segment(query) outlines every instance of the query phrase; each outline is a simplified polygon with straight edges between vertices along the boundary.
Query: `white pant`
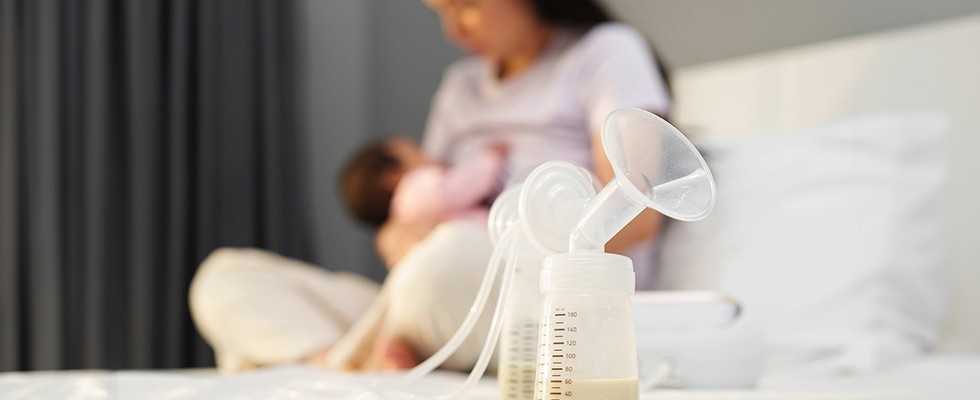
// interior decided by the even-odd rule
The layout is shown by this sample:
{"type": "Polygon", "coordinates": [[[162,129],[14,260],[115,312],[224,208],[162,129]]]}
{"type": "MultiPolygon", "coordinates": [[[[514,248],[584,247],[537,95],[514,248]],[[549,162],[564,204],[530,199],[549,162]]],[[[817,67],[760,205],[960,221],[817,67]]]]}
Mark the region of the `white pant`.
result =
{"type": "MultiPolygon", "coordinates": [[[[466,316],[477,291],[492,248],[484,224],[456,221],[442,224],[406,255],[382,286],[355,274],[331,272],[319,267],[263,250],[225,248],[216,250],[200,266],[191,285],[189,302],[193,318],[201,334],[214,348],[218,367],[225,371],[235,371],[265,365],[294,362],[329,349],[327,366],[337,367],[360,363],[379,334],[406,340],[421,357],[428,357],[448,341],[466,316]]],[[[493,293],[491,301],[473,333],[443,366],[450,369],[464,370],[473,366],[485,339],[496,297],[493,293]]]]}

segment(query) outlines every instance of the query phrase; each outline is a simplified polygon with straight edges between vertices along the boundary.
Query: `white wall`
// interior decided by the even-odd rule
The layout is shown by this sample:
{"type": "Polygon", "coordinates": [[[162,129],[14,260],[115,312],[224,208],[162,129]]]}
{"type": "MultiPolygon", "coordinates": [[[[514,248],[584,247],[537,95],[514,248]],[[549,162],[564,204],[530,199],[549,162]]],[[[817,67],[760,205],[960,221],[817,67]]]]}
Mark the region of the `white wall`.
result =
{"type": "Polygon", "coordinates": [[[463,55],[444,40],[437,16],[418,0],[373,0],[371,4],[372,47],[371,60],[371,109],[375,114],[372,121],[374,132],[382,134],[402,133],[421,136],[431,99],[440,81],[444,67],[463,55]]]}
{"type": "Polygon", "coordinates": [[[724,0],[602,0],[626,20],[643,30],[654,42],[670,65],[678,67],[687,66],[810,43],[908,26],[980,12],[980,1],[972,0],[724,0]]]}
{"type": "Polygon", "coordinates": [[[460,54],[443,40],[437,18],[418,0],[300,0],[301,47],[306,59],[302,60],[301,82],[306,107],[302,123],[308,135],[309,164],[314,208],[315,262],[332,270],[352,270],[379,280],[384,276],[384,268],[373,252],[369,230],[355,223],[343,208],[337,193],[337,176],[343,161],[359,144],[377,136],[398,133],[421,136],[431,97],[437,86],[444,67],[460,54]]]}

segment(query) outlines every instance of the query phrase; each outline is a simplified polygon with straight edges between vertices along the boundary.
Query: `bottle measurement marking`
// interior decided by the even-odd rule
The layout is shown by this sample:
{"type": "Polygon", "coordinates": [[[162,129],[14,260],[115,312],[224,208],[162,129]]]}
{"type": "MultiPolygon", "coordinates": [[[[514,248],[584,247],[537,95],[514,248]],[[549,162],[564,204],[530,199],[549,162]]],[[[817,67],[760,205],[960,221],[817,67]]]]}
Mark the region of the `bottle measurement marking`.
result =
{"type": "Polygon", "coordinates": [[[573,322],[578,313],[564,308],[555,308],[550,316],[550,321],[542,323],[543,339],[540,345],[542,354],[540,366],[548,370],[538,379],[540,400],[566,400],[575,398],[571,389],[574,379],[566,375],[574,372],[577,367],[574,362],[576,355],[572,347],[576,345],[575,334],[577,327],[573,322]]]}

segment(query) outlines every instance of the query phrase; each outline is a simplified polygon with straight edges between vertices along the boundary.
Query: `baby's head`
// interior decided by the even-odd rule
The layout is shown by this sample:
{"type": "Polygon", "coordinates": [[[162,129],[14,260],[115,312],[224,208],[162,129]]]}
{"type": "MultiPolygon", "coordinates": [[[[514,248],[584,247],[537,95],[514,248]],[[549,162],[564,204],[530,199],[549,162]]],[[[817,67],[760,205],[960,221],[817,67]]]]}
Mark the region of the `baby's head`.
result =
{"type": "Polygon", "coordinates": [[[423,152],[417,143],[412,139],[400,137],[391,137],[370,142],[359,149],[346,163],[341,174],[341,191],[347,207],[357,219],[375,228],[380,227],[389,217],[390,205],[395,188],[402,177],[409,170],[433,162],[423,152]]]}

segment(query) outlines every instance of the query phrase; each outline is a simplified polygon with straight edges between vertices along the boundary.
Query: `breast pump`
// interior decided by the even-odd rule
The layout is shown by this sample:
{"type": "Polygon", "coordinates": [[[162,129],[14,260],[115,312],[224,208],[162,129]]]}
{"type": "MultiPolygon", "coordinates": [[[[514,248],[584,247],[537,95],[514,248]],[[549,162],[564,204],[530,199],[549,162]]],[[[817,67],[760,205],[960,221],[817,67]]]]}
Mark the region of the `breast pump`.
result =
{"type": "MultiPolygon", "coordinates": [[[[540,275],[540,290],[545,296],[540,306],[514,303],[513,308],[537,308],[540,313],[533,398],[537,400],[582,399],[637,399],[638,392],[635,331],[630,298],[636,284],[630,258],[604,252],[604,245],[645,208],[652,208],[669,217],[689,221],[706,217],[714,205],[714,181],[703,159],[691,143],[670,124],[653,114],[635,108],[623,108],[610,113],[602,128],[602,142],[615,176],[598,194],[592,176],[587,170],[565,162],[551,161],[538,166],[523,182],[517,201],[517,217],[527,240],[546,256],[540,275]]],[[[518,392],[507,385],[524,380],[501,375],[501,399],[517,399],[506,394],[518,392]]],[[[507,371],[510,360],[525,360],[527,356],[505,351],[501,355],[501,371],[507,371]]],[[[508,343],[515,332],[505,331],[502,343],[508,343]]],[[[502,223],[491,220],[491,230],[502,223]]],[[[514,201],[507,196],[497,201],[514,201]]]]}
{"type": "Polygon", "coordinates": [[[590,171],[563,161],[548,161],[534,169],[523,182],[511,185],[498,198],[489,212],[489,232],[496,247],[484,276],[484,282],[464,323],[444,347],[397,382],[358,389],[348,398],[365,399],[400,398],[459,398],[484,373],[499,337],[502,347],[498,377],[501,400],[566,400],[635,399],[639,396],[635,330],[630,298],[636,284],[630,258],[603,252],[606,243],[647,207],[678,220],[691,221],[706,217],[714,205],[715,183],[701,155],[675,127],[653,114],[633,107],[612,111],[602,126],[602,142],[615,177],[599,192],[590,171]],[[454,391],[436,395],[409,393],[399,389],[431,372],[453,352],[472,329],[485,305],[503,258],[508,259],[501,280],[498,301],[483,351],[465,383],[454,391]]]}

